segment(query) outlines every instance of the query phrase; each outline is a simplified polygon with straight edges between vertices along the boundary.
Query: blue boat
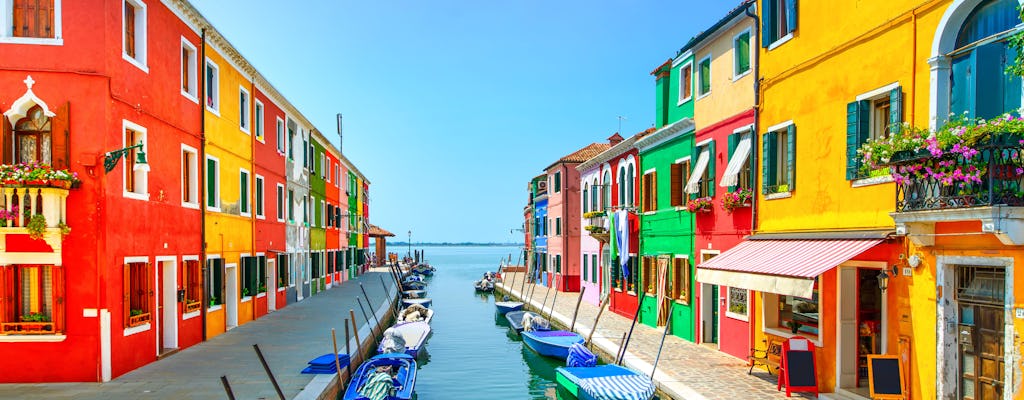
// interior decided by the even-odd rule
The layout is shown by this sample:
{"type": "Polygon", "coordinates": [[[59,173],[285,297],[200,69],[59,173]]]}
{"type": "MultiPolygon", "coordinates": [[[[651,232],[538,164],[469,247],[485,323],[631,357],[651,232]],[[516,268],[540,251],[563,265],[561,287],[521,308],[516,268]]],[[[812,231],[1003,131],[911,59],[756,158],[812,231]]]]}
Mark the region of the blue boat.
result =
{"type": "Polygon", "coordinates": [[[616,365],[600,365],[592,367],[556,367],[556,382],[561,386],[581,400],[613,399],[618,400],[647,400],[653,397],[655,389],[649,377],[637,371],[616,365]]]}
{"type": "Polygon", "coordinates": [[[432,301],[430,298],[406,298],[402,299],[402,303],[403,307],[407,307],[416,304],[420,305],[427,308],[431,307],[432,301]]]}
{"type": "MultiPolygon", "coordinates": [[[[517,311],[512,311],[505,314],[505,317],[509,324],[511,329],[515,331],[516,334],[520,334],[524,329],[523,322],[524,316],[528,315],[534,318],[540,317],[537,314],[529,311],[524,311],[521,310],[517,311]]],[[[540,330],[548,330],[546,329],[537,329],[540,330]]]]}
{"type": "MultiPolygon", "coordinates": [[[[365,362],[356,370],[343,398],[345,400],[365,400],[369,398],[359,393],[368,384],[378,384],[372,380],[374,374],[377,368],[387,366],[391,367],[391,383],[395,390],[395,394],[386,396],[386,400],[407,400],[412,399],[415,385],[417,370],[417,364],[413,357],[400,353],[389,353],[375,356],[365,362]]],[[[373,388],[367,387],[367,392],[373,388]]]]}
{"type": "Polygon", "coordinates": [[[402,283],[403,290],[422,290],[426,287],[427,283],[420,281],[411,281],[402,283]]]}
{"type": "Polygon", "coordinates": [[[580,335],[572,332],[560,330],[551,330],[549,331],[522,331],[522,337],[525,344],[539,354],[563,360],[567,358],[569,350],[572,344],[579,343],[584,343],[584,338],[580,335]]]}
{"type": "Polygon", "coordinates": [[[503,315],[509,312],[521,310],[524,304],[525,303],[520,302],[508,301],[500,301],[495,303],[498,313],[503,315]]]}

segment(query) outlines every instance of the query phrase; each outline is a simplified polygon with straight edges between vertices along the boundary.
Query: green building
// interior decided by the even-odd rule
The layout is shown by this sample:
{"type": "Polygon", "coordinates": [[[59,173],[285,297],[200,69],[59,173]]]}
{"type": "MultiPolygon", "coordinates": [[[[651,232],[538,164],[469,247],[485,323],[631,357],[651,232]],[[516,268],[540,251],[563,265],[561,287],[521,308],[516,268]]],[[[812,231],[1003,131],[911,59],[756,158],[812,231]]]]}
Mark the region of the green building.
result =
{"type": "Polygon", "coordinates": [[[310,225],[310,269],[311,291],[314,295],[326,288],[326,184],[325,176],[329,173],[324,144],[320,141],[325,140],[315,131],[310,143],[311,158],[309,179],[310,189],[310,214],[311,218],[310,225]]]}

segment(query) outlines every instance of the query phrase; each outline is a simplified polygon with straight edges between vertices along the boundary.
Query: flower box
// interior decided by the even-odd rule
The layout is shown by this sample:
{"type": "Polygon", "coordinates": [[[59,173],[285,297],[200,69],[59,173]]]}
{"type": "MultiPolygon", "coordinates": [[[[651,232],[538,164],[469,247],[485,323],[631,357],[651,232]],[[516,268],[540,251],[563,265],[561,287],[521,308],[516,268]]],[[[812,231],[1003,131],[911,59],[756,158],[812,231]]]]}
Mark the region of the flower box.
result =
{"type": "Polygon", "coordinates": [[[199,301],[186,301],[184,308],[184,312],[187,313],[198,311],[201,309],[201,302],[199,301]]]}
{"type": "Polygon", "coordinates": [[[129,319],[128,327],[134,327],[142,325],[149,323],[150,319],[150,313],[142,313],[134,316],[130,316],[129,319]]]}
{"type": "Polygon", "coordinates": [[[687,204],[687,210],[692,213],[697,213],[699,212],[704,213],[711,212],[713,207],[713,201],[711,197],[702,197],[690,200],[687,204]]]}
{"type": "Polygon", "coordinates": [[[18,334],[31,335],[54,334],[55,333],[55,326],[53,322],[17,322],[13,323],[4,323],[0,324],[0,334],[18,334]]]}

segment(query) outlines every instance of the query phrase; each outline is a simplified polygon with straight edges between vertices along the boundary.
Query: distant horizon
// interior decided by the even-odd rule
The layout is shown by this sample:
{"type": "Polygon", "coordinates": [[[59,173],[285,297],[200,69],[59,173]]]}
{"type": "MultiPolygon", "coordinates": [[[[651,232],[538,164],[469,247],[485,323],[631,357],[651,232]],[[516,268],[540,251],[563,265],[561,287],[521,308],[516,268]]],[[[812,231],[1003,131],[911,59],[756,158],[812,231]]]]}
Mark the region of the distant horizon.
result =
{"type": "MultiPolygon", "coordinates": [[[[410,245],[415,246],[496,246],[494,247],[503,246],[522,246],[525,244],[521,242],[516,243],[514,242],[438,242],[414,242],[410,245]]],[[[408,246],[410,242],[404,241],[388,241],[387,244],[393,246],[400,246],[398,245],[408,246]]]]}

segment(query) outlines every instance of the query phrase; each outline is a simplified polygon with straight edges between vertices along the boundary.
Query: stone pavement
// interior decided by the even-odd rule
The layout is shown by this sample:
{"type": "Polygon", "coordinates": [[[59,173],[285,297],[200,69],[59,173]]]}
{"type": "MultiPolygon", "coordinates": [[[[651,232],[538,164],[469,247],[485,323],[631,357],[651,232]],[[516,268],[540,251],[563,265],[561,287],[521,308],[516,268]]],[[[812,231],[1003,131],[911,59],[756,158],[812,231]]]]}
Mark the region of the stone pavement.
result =
{"type": "MultiPolygon", "coordinates": [[[[776,377],[755,368],[753,375],[747,375],[748,367],[747,362],[711,348],[693,343],[668,334],[655,375],[655,382],[659,390],[675,399],[720,399],[727,400],[750,399],[786,399],[785,393],[776,391],[776,377]]],[[[625,365],[647,374],[651,373],[663,330],[651,328],[638,322],[630,340],[624,361],[625,365]]],[[[528,296],[533,309],[539,309],[547,294],[545,316],[554,309],[552,321],[568,327],[580,293],[556,293],[547,288],[526,283],[524,291],[528,296]]],[[[623,333],[628,332],[633,319],[623,317],[606,309],[601,315],[597,330],[593,336],[593,344],[606,354],[614,355],[619,348],[623,333]]],[[[585,337],[590,333],[598,310],[597,306],[582,301],[577,317],[574,330],[585,337]]],[[[523,273],[503,273],[504,281],[498,288],[516,297],[520,297],[523,273]]],[[[813,396],[793,394],[794,398],[813,398],[813,396]]]]}
{"type": "MultiPolygon", "coordinates": [[[[100,399],[105,400],[128,399],[227,399],[219,376],[226,375],[237,399],[278,399],[277,395],[252,346],[258,343],[286,398],[316,398],[330,385],[336,375],[304,375],[299,373],[312,358],[333,352],[330,329],[337,329],[339,352],[344,352],[344,323],[352,308],[360,325],[360,339],[368,344],[371,323],[365,321],[356,299],[364,297],[359,284],[363,283],[379,318],[388,314],[390,302],[397,294],[394,279],[386,272],[368,272],[355,279],[255,320],[163,359],[152,363],[105,383],[0,384],[0,399],[100,399]],[[381,277],[387,285],[390,296],[386,297],[381,277]]],[[[355,354],[355,337],[349,342],[355,354]]]]}

